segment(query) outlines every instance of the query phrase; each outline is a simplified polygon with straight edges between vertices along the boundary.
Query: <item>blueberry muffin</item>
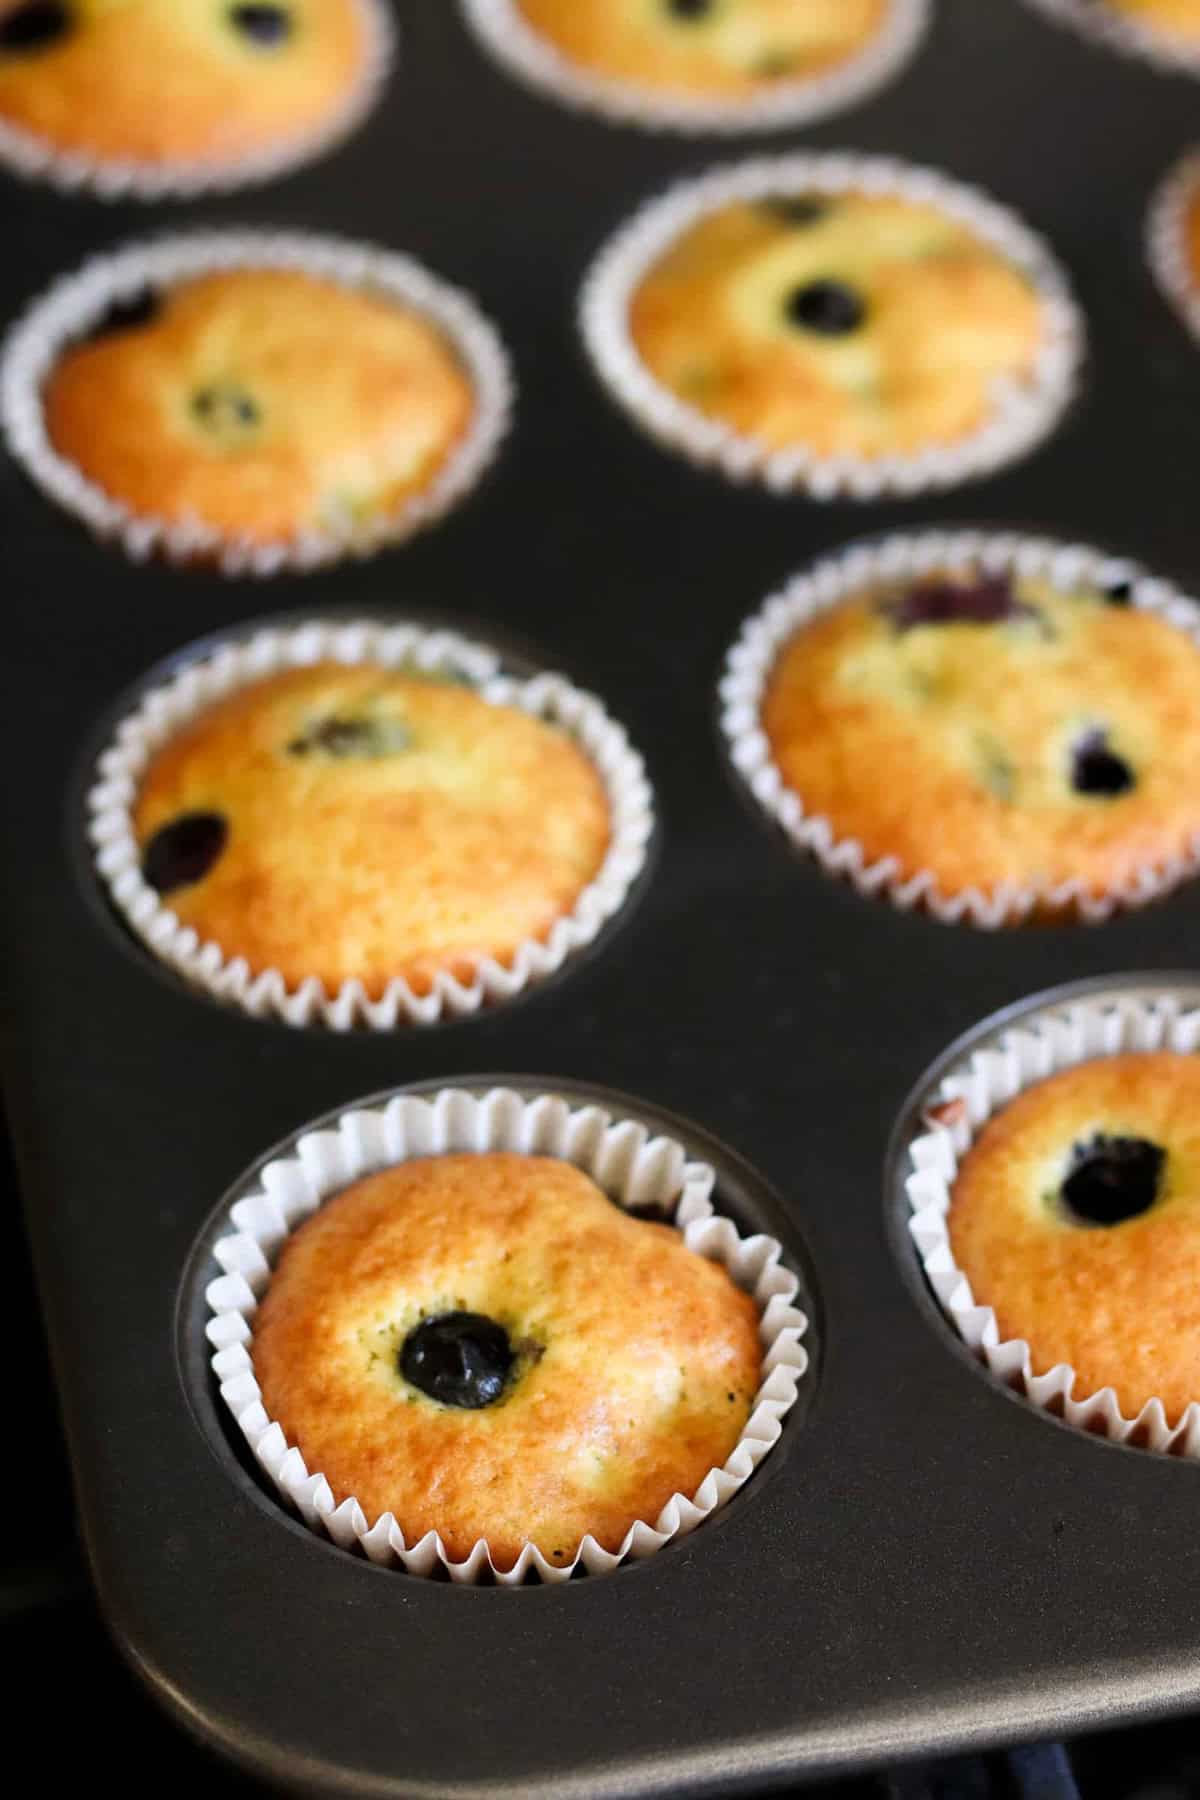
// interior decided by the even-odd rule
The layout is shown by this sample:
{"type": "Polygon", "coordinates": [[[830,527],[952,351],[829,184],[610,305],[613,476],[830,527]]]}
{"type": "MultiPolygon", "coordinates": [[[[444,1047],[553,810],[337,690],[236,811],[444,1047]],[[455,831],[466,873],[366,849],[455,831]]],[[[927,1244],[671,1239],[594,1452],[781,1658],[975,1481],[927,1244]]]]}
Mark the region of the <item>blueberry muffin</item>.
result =
{"type": "Polygon", "coordinates": [[[857,840],[869,865],[891,860],[901,881],[927,871],[942,896],[1014,886],[1046,895],[1072,882],[1084,896],[1104,896],[1188,850],[1200,832],[1200,649],[1185,632],[1129,604],[1129,585],[1064,591],[1043,578],[958,567],[914,581],[856,592],[801,627],[780,651],[766,685],[760,717],[771,755],[787,788],[800,796],[806,815],[825,817],[838,840],[857,840]]]}
{"type": "Polygon", "coordinates": [[[177,163],[231,165],[336,125],[368,77],[374,50],[371,16],[362,0],[268,0],[248,5],[235,0],[0,0],[0,119],[54,149],[91,160],[165,166],[177,163]]]}
{"type": "Polygon", "coordinates": [[[453,345],[434,322],[393,297],[291,269],[246,267],[192,277],[117,310],[89,340],[68,348],[51,369],[42,394],[47,434],[53,447],[110,497],[136,514],[178,525],[196,521],[228,538],[260,544],[290,541],[306,533],[344,533],[394,519],[431,484],[468,432],[475,406],[472,382],[453,345]]]}
{"type": "Polygon", "coordinates": [[[803,193],[722,205],[685,229],[636,286],[629,305],[628,327],[640,360],[659,382],[690,407],[772,452],[800,448],[820,458],[906,456],[958,442],[990,423],[1001,386],[1031,381],[1046,328],[1045,303],[1027,274],[946,209],[902,196],[853,191],[803,193]]]}
{"type": "Polygon", "coordinates": [[[725,100],[746,99],[788,83],[824,76],[850,63],[868,48],[887,24],[891,0],[615,0],[515,0],[517,12],[547,43],[588,73],[654,94],[725,100]]]}
{"type": "Polygon", "coordinates": [[[953,1189],[948,1225],[955,1260],[971,1284],[975,1301],[994,1309],[1002,1339],[1025,1339],[1037,1374],[1065,1362],[1077,1371],[1076,1399],[1111,1386],[1126,1417],[1135,1417],[1150,1398],[1160,1397],[1171,1424],[1200,1393],[1200,1058],[1165,1052],[1125,1054],[1072,1067],[1028,1089],[988,1122],[964,1160],[953,1189]]]}
{"type": "Polygon", "coordinates": [[[529,1542],[551,1563],[568,1564],[585,1533],[615,1552],[634,1521],[653,1522],[673,1493],[690,1496],[738,1443],[759,1383],[761,1363],[756,1306],[721,1267],[688,1250],[673,1227],[630,1217],[574,1166],[536,1155],[447,1154],[397,1165],[347,1187],[289,1236],[254,1321],[252,1358],[265,1409],[340,1501],[354,1495],[371,1522],[390,1511],[410,1545],[436,1530],[452,1560],[463,1561],[479,1538],[487,1540],[497,1569],[511,1569],[529,1542]]]}
{"type": "Polygon", "coordinates": [[[600,773],[564,733],[515,707],[490,704],[472,690],[449,680],[362,664],[321,663],[264,678],[207,708],[163,746],[145,771],[133,810],[144,878],[177,917],[230,958],[243,958],[253,973],[277,968],[291,989],[316,976],[330,994],[354,979],[375,999],[398,976],[423,993],[441,971],[469,981],[485,957],[508,963],[524,940],[544,938],[601,868],[611,834],[609,806],[600,773]]]}

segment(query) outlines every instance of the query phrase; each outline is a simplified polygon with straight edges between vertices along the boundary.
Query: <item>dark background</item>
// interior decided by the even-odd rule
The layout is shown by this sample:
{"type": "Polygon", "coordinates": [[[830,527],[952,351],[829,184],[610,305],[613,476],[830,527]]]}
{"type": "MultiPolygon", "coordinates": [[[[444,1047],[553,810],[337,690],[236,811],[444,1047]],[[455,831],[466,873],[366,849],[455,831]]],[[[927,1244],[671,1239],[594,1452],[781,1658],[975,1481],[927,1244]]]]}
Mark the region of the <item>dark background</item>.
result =
{"type": "MultiPolygon", "coordinates": [[[[1044,231],[1071,272],[1091,326],[1093,355],[1081,401],[1047,448],[986,484],[902,506],[827,506],[729,487],[650,446],[595,386],[577,344],[572,311],[581,275],[600,240],[650,191],[739,149],[605,126],[527,93],[481,56],[448,3],[405,6],[402,64],[381,108],[354,141],[317,167],[240,197],[151,211],[7,184],[9,246],[0,291],[7,317],[91,251],[175,224],[263,222],[337,231],[407,249],[476,292],[512,348],[520,388],[516,432],[481,492],[425,538],[370,563],[262,587],[126,561],[88,538],[2,463],[7,650],[1,727],[6,1091],[93,1571],[111,1624],[174,1711],[255,1758],[254,1732],[290,1756],[383,1770],[408,1785],[557,1779],[571,1769],[636,1787],[648,1757],[689,1757],[696,1785],[787,1778],[824,1744],[843,1763],[1139,1718],[1200,1699],[1198,1470],[1067,1434],[991,1387],[951,1342],[886,1232],[883,1155],[906,1092],[948,1040],[999,1005],[1068,977],[1193,962],[1198,891],[1104,927],[981,935],[864,902],[791,855],[734,791],[713,727],[720,659],[745,613],[807,559],[862,532],[956,520],[1026,526],[1138,556],[1193,589],[1200,581],[1194,500],[1200,355],[1155,293],[1141,251],[1150,189],[1195,132],[1197,87],[1091,49],[1009,0],[940,0],[936,29],[914,67],[885,94],[821,127],[770,141],[895,152],[981,183],[1044,231]],[[210,1397],[185,1390],[174,1350],[180,1274],[200,1224],[241,1168],[303,1120],[388,1084],[498,1069],[591,1079],[680,1110],[740,1149],[771,1181],[812,1260],[825,1331],[817,1404],[725,1518],[640,1569],[564,1590],[462,1593],[366,1569],[287,1526],[196,1428],[210,1397]],[[514,1007],[442,1030],[343,1040],[258,1024],[191,998],[125,940],[87,879],[75,783],[101,714],[148,666],[198,635],[267,610],[340,606],[427,611],[515,634],[602,695],[647,756],[662,815],[660,862],[645,898],[594,957],[514,1007]]],[[[68,1674],[170,1768],[175,1739],[105,1657],[69,1544],[69,1508],[27,1317],[16,1300],[16,1443],[12,1591],[45,1595],[6,1628],[20,1647],[14,1709],[68,1674]]]]}

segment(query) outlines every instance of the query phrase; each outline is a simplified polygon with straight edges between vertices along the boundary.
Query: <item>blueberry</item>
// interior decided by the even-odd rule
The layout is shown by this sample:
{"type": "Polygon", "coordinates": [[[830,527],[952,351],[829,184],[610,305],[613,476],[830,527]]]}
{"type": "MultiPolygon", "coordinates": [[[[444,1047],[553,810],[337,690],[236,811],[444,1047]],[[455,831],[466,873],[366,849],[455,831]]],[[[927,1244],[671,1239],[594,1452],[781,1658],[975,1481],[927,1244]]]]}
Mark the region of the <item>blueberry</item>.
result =
{"type": "Polygon", "coordinates": [[[272,47],[285,41],[292,31],[293,21],[290,8],[283,4],[259,3],[255,4],[236,4],[230,7],[228,15],[231,24],[248,39],[257,45],[272,47]]]}
{"type": "Polygon", "coordinates": [[[151,838],[143,851],[142,872],[147,883],[162,895],[179,887],[194,885],[204,878],[222,854],[228,840],[229,826],[223,815],[210,812],[192,812],[181,815],[160,828],[151,838]]]}
{"type": "Polygon", "coordinates": [[[36,51],[52,45],[65,35],[72,25],[71,9],[65,0],[28,0],[0,18],[0,52],[36,51]]]}
{"type": "Polygon", "coordinates": [[[897,630],[904,631],[918,626],[963,623],[989,624],[1025,617],[1038,617],[1034,609],[1018,599],[1008,575],[998,575],[957,582],[939,577],[918,583],[897,600],[888,602],[885,608],[897,630]]]}
{"type": "Polygon", "coordinates": [[[665,0],[666,9],[673,18],[686,22],[700,21],[711,15],[716,6],[716,0],[665,0]]]}
{"type": "Polygon", "coordinates": [[[227,438],[242,438],[253,430],[262,420],[257,402],[242,388],[233,382],[211,383],[192,396],[191,409],[197,421],[215,435],[227,438]]]}
{"type": "Polygon", "coordinates": [[[1147,1212],[1157,1200],[1167,1153],[1158,1145],[1145,1139],[1133,1137],[1110,1137],[1102,1134],[1074,1147],[1071,1170],[1061,1185],[1061,1199],[1070,1213],[1080,1222],[1096,1225],[1113,1225],[1147,1212]]]}
{"type": "Polygon", "coordinates": [[[153,321],[162,310],[162,297],[156,290],[146,287],[125,297],[114,300],[87,333],[85,341],[90,342],[127,330],[136,329],[153,321]]]}
{"type": "Polygon", "coordinates": [[[833,208],[828,198],[812,194],[798,194],[793,196],[786,195],[772,196],[761,202],[762,208],[773,220],[795,227],[808,227],[825,219],[833,208]]]}
{"type": "Polygon", "coordinates": [[[286,746],[288,754],[298,756],[319,752],[335,758],[379,758],[408,749],[412,742],[411,733],[401,721],[385,718],[353,718],[330,716],[316,721],[286,746]]]}
{"type": "Polygon", "coordinates": [[[846,335],[858,329],[865,319],[867,312],[865,301],[856,291],[835,280],[820,279],[796,288],[789,293],[784,304],[785,316],[790,323],[806,330],[828,336],[846,335]]]}
{"type": "Polygon", "coordinates": [[[1117,797],[1136,786],[1136,776],[1130,765],[1108,746],[1106,733],[1098,728],[1090,732],[1075,744],[1072,754],[1071,785],[1078,794],[1117,797]]]}
{"type": "Polygon", "coordinates": [[[504,1391],[516,1357],[505,1328],[484,1315],[456,1311],[425,1319],[407,1335],[399,1354],[399,1370],[406,1381],[442,1405],[479,1410],[496,1402],[504,1391]]]}

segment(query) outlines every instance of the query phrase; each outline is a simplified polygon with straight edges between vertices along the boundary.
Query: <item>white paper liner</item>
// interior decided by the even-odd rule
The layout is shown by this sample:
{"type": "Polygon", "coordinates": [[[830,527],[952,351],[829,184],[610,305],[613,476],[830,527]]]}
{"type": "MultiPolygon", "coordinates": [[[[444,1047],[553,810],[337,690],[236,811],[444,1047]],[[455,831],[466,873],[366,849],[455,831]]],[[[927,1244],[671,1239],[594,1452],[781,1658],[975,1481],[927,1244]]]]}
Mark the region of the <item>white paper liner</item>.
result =
{"type": "Polygon", "coordinates": [[[781,493],[802,489],[815,499],[870,499],[947,488],[991,471],[1026,454],[1051,432],[1074,394],[1085,345],[1085,327],[1064,274],[1047,245],[1014,214],[979,191],[930,170],[884,158],[835,152],[793,154],[718,168],[697,179],[680,183],[643,207],[608,241],[589,270],[580,297],[580,324],[585,345],[603,382],[651,437],[736,481],[756,480],[781,493]],[[955,441],[906,456],[821,456],[802,444],[776,451],[689,405],[655,377],[639,355],[628,325],[631,297],[649,269],[679,236],[704,216],[726,205],[800,192],[839,193],[849,191],[884,194],[939,207],[1018,267],[1036,288],[1042,304],[1045,334],[1029,379],[997,382],[992,415],[981,428],[955,441]]]}
{"type": "Polygon", "coordinates": [[[0,117],[0,162],[25,178],[44,180],[66,191],[89,191],[100,199],[155,201],[190,198],[206,192],[223,192],[269,180],[321,156],[354,132],[378,102],[396,56],[399,35],[387,0],[351,0],[361,16],[364,41],[363,63],[353,87],[319,124],[281,136],[271,144],[246,153],[190,159],[141,160],[95,156],[67,148],[0,117]]]}
{"type": "Polygon", "coordinates": [[[680,132],[746,133],[806,125],[859,102],[888,83],[913,56],[931,20],[931,0],[892,0],[883,26],[863,51],[823,74],[772,85],[771,90],[741,98],[717,98],[644,87],[599,74],[571,60],[532,27],[514,0],[461,0],[466,19],[486,48],[511,72],[531,86],[581,110],[597,112],[614,122],[680,132]]]}
{"type": "Polygon", "coordinates": [[[1148,216],[1147,229],[1147,251],[1152,271],[1161,290],[1192,334],[1200,339],[1200,285],[1193,274],[1187,248],[1187,219],[1200,187],[1200,150],[1193,149],[1173,166],[1155,194],[1148,216]]]}
{"type": "Polygon", "coordinates": [[[1070,26],[1082,35],[1113,50],[1137,57],[1164,71],[1200,75],[1200,43],[1142,22],[1132,16],[1121,14],[1096,0],[1027,0],[1035,9],[1056,22],[1070,26]]]}
{"type": "Polygon", "coordinates": [[[1200,605],[1130,561],[1085,546],[1004,533],[935,530],[918,534],[899,534],[855,546],[795,577],[748,619],[729,653],[719,688],[722,727],[732,761],[760,806],[798,848],[814,855],[828,873],[849,879],[862,894],[882,896],[904,911],[921,906],[942,921],[995,929],[1048,913],[1099,924],[1117,912],[1154,901],[1200,871],[1200,831],[1184,853],[1146,864],[1124,883],[1098,895],[1076,879],[1055,885],[1001,883],[992,888],[944,892],[928,870],[907,868],[894,857],[872,860],[857,839],[839,837],[833,820],[806,810],[802,795],[785,783],[760,720],[766,687],[777,658],[798,629],[857,590],[876,584],[913,581],[948,568],[975,567],[986,573],[1041,577],[1066,591],[1080,585],[1130,584],[1130,604],[1159,616],[1200,645],[1200,605]]]}
{"type": "Polygon", "coordinates": [[[611,1572],[628,1558],[643,1559],[700,1524],[738,1492],[778,1439],[809,1361],[802,1340],[809,1322],[796,1307],[798,1280],[782,1263],[779,1241],[763,1234],[745,1237],[713,1208],[714,1170],[690,1159],[681,1144],[593,1105],[574,1107],[549,1094],[528,1102],[509,1090],[495,1089],[480,1097],[449,1087],[426,1099],[399,1094],[383,1106],[345,1113],[333,1129],[300,1134],[287,1155],[264,1168],[258,1185],[230,1208],[231,1233],[214,1247],[224,1273],[205,1290],[214,1317],[206,1327],[221,1394],[261,1466],[309,1526],[348,1550],[359,1546],[371,1561],[426,1576],[443,1567],[454,1581],[473,1584],[489,1572],[500,1585],[517,1586],[534,1572],[548,1583],[566,1580],[578,1567],[592,1575],[611,1572]],[[264,1408],[252,1360],[253,1318],[284,1239],[329,1197],[368,1173],[421,1156],[500,1150],[561,1158],[581,1170],[621,1206],[657,1204],[670,1208],[688,1249],[722,1265],[759,1306],[763,1373],[750,1418],[725,1464],[708,1472],[693,1495],[673,1494],[655,1519],[634,1523],[615,1554],[585,1535],[567,1566],[552,1565],[533,1544],[526,1546],[512,1570],[496,1570],[486,1541],[478,1540],[465,1560],[455,1563],[433,1530],[410,1546],[390,1512],[371,1522],[353,1497],[337,1505],[326,1477],[313,1471],[264,1408]]]}
{"type": "Polygon", "coordinates": [[[157,554],[177,562],[212,561],[226,575],[266,576],[315,568],[349,555],[362,557],[409,537],[456,505],[480,479],[508,429],[513,397],[509,359],[494,328],[469,297],[406,256],[342,239],[292,232],[234,231],[173,236],[99,257],[55,283],[10,332],[0,363],[0,421],[12,452],[37,484],[102,538],[114,540],[136,561],[157,554]],[[471,380],[476,404],[470,428],[426,486],[395,515],[304,532],[269,542],[227,534],[198,518],[179,521],[138,513],[95,483],[54,447],[47,431],[41,394],[47,375],[66,347],[96,325],[114,303],[213,271],[241,268],[294,270],[392,298],[424,316],[448,338],[471,380]]]}
{"type": "Polygon", "coordinates": [[[87,800],[97,870],[117,909],[153,955],[212,998],[235,1004],[255,1017],[274,1017],[292,1026],[324,1025],[342,1031],[358,1026],[381,1030],[469,1015],[512,998],[551,974],[592,941],[621,908],[643,867],[654,826],[653,796],[641,758],[598,699],[550,672],[521,680],[504,674],[497,651],[449,632],[400,623],[315,621],[271,628],[223,645],[144,696],[97,761],[97,777],[87,800]],[[556,920],[546,937],[522,942],[510,963],[484,958],[468,983],[443,970],[421,995],[402,978],[392,979],[379,999],[371,999],[358,980],[347,981],[331,994],[316,976],[291,989],[278,969],[253,969],[183,923],[143,877],[133,813],[143,774],[161,747],[184,726],[221,698],[273,674],[325,660],[450,673],[466,679],[487,702],[519,708],[562,729],[591,760],[603,780],[611,816],[610,843],[600,870],[567,914],[556,920]]]}
{"type": "Polygon", "coordinates": [[[951,1193],[963,1155],[986,1121],[1024,1089],[1059,1071],[1090,1060],[1130,1052],[1169,1050],[1192,1054],[1200,1044],[1200,1013],[1169,994],[1150,999],[1124,994],[1109,994],[1048,1011],[1006,1031],[989,1047],[976,1050],[944,1078],[926,1118],[928,1129],[909,1146],[912,1171],[905,1183],[911,1211],[910,1229],[928,1279],[942,1309],[964,1342],[999,1380],[1069,1424],[1120,1441],[1186,1457],[1200,1456],[1200,1404],[1192,1403],[1172,1426],[1161,1400],[1150,1396],[1134,1418],[1123,1415],[1112,1387],[1076,1395],[1077,1373],[1068,1363],[1037,1371],[1025,1340],[1001,1340],[994,1309],[976,1304],[968,1279],[954,1261],[947,1224],[951,1193]],[[953,1120],[937,1124],[930,1114],[949,1102],[953,1120]]]}

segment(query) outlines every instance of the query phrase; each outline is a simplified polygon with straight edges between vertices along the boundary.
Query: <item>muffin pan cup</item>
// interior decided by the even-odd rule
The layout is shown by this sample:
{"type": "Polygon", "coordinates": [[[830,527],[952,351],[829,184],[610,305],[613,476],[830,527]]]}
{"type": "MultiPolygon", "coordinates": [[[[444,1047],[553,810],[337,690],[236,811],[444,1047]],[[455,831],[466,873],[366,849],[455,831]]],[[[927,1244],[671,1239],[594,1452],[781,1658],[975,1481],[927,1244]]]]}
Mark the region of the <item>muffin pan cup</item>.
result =
{"type": "Polygon", "coordinates": [[[720,687],[722,728],[731,761],[756,803],[797,848],[812,855],[830,875],[849,880],[863,895],[883,897],[901,909],[922,908],[946,924],[964,923],[991,930],[1049,916],[1100,924],[1118,912],[1151,903],[1200,872],[1200,831],[1183,853],[1148,862],[1121,886],[1097,895],[1078,881],[1044,885],[998,884],[992,888],[944,892],[930,871],[902,866],[896,857],[872,858],[856,839],[839,836],[831,819],[805,810],[803,796],[784,781],[761,723],[762,702],[775,663],[792,636],[808,622],[870,583],[915,580],[941,569],[975,564],[988,573],[1014,572],[1044,578],[1067,589],[1076,583],[1129,585],[1129,604],[1159,616],[1200,644],[1200,604],[1126,560],[1086,546],[1012,534],[948,530],[896,535],[857,546],[798,575],[748,619],[727,657],[720,687]]]}
{"type": "Polygon", "coordinates": [[[603,384],[643,430],[660,443],[735,482],[759,482],[780,495],[801,491],[813,499],[872,501],[950,488],[982,476],[1026,455],[1053,431],[1075,393],[1085,346],[1085,325],[1063,271],[1048,246],[1014,214],[980,191],[935,171],[883,157],[840,152],[800,152],[717,167],[699,178],[682,182],[642,206],[605,244],[591,265],[581,292],[578,317],[585,347],[603,384]],[[979,430],[906,456],[822,456],[802,444],[776,450],[687,404],[654,376],[639,354],[628,325],[630,301],[645,274],[682,234],[710,213],[730,204],[798,193],[833,194],[859,190],[937,206],[1011,261],[1035,287],[1043,306],[1043,338],[1029,379],[996,383],[989,417],[979,430]]]}
{"type": "Polygon", "coordinates": [[[456,1582],[470,1584],[489,1576],[502,1586],[518,1586],[530,1575],[546,1582],[566,1581],[577,1572],[610,1574],[628,1558],[645,1559],[702,1524],[743,1486],[778,1440],[808,1364],[805,1315],[794,1306],[798,1280],[781,1262],[781,1244],[767,1235],[744,1236],[713,1209],[714,1169],[689,1160],[682,1145],[594,1107],[574,1108],[554,1093],[528,1098],[502,1088],[479,1096],[449,1087],[426,1099],[410,1096],[344,1114],[333,1129],[299,1134],[286,1155],[272,1161],[229,1211],[230,1235],[218,1240],[214,1252],[225,1273],[209,1285],[206,1297],[214,1316],[207,1329],[220,1391],[258,1461],[306,1523],[346,1549],[357,1547],[373,1561],[425,1576],[441,1568],[456,1582]],[[746,1427],[723,1465],[708,1472],[692,1494],[675,1493],[655,1517],[632,1524],[617,1551],[607,1551],[588,1533],[565,1564],[551,1563],[534,1544],[528,1543],[511,1569],[498,1569],[483,1538],[459,1562],[452,1559],[436,1530],[409,1544],[392,1514],[370,1520],[352,1495],[338,1503],[324,1475],[309,1470],[300,1451],[265,1410],[253,1366],[252,1321],[286,1237],[335,1193],[369,1173],[418,1157],[458,1152],[505,1151],[559,1157],[590,1176],[619,1207],[660,1206],[678,1227],[689,1251],[721,1264],[736,1284],[752,1294],[760,1313],[762,1379],[746,1427]]]}
{"type": "Polygon", "coordinates": [[[327,153],[358,129],[378,103],[399,55],[399,32],[388,0],[354,0],[365,34],[365,55],[356,81],[338,106],[318,125],[284,135],[275,142],[242,155],[144,160],[104,157],[66,149],[10,120],[0,118],[0,165],[27,179],[46,182],[69,193],[87,192],[100,200],[158,202],[190,199],[267,182],[327,153]]]}
{"type": "Polygon", "coordinates": [[[943,1078],[924,1113],[926,1128],[908,1147],[912,1171],[904,1183],[912,1213],[910,1229],[929,1282],[949,1322],[994,1377],[1023,1394],[1031,1403],[1082,1430],[1101,1433],[1113,1441],[1190,1458],[1200,1458],[1200,1395],[1175,1419],[1169,1419],[1160,1398],[1150,1395],[1134,1417],[1123,1414],[1113,1389],[1076,1393],[1077,1373],[1067,1362],[1035,1369],[1027,1342],[1001,1337],[993,1308],[976,1303],[969,1280],[955,1262],[947,1223],[953,1184],[965,1153],[987,1120],[1028,1087],[1064,1069],[1124,1052],[1173,1051],[1192,1055],[1200,1045],[1200,1016],[1194,992],[1185,998],[1167,991],[1149,997],[1117,990],[1105,995],[1102,991],[1063,1008],[1038,1011],[956,1065],[943,1078]]]}
{"type": "Polygon", "coordinates": [[[359,1026],[380,1031],[462,1017],[512,999],[555,972],[593,942],[624,907],[645,866],[654,827],[653,797],[641,758],[598,699],[551,672],[519,678],[505,671],[499,651],[454,632],[401,623],[325,619],[270,626],[220,645],[187,665],[168,682],[148,689],[99,758],[88,798],[96,871],[120,915],[152,954],[209,997],[293,1026],[323,1025],[339,1031],[359,1026]],[[358,980],[347,980],[333,993],[315,976],[291,988],[278,968],[254,968],[183,923],[143,877],[133,814],[141,779],[158,751],[209,706],[254,682],[323,660],[448,675],[466,682],[488,702],[517,708],[559,728],[589,757],[603,780],[611,816],[611,839],[599,871],[543,938],[528,938],[509,959],[483,958],[469,980],[443,970],[420,992],[399,976],[373,997],[358,980]]]}
{"type": "MultiPolygon", "coordinates": [[[[636,900],[592,947],[520,999],[417,1030],[298,1030],[207,999],[144,950],[97,882],[88,801],[100,752],[182,645],[188,662],[260,628],[262,589],[152,557],[135,564],[84,532],[5,462],[5,700],[0,708],[4,1090],[87,1554],[112,1637],[170,1717],[275,1791],[376,1800],[718,1800],[971,1747],[1066,1736],[1200,1707],[1200,1624],[1195,1603],[1200,1465],[1071,1428],[992,1377],[942,1313],[911,1236],[907,1153],[943,1075],[1031,1014],[1118,989],[1200,1008],[1200,882],[1086,928],[948,929],[924,908],[881,904],[772,833],[728,756],[716,709],[727,648],[764,597],[866,531],[876,540],[934,518],[1112,547],[1198,591],[1193,485],[1197,353],[1150,285],[1139,241],[1152,186],[1196,136],[1193,86],[1084,49],[1017,2],[944,0],[909,71],[853,116],[861,144],[942,167],[1009,199],[1064,255],[1089,314],[1094,378],[1039,455],[914,521],[898,495],[876,509],[776,502],[756,485],[719,482],[633,430],[580,359],[571,305],[598,242],[648,193],[710,157],[692,143],[590,121],[527,95],[477,51],[454,5],[405,7],[405,81],[345,154],[301,171],[278,196],[281,218],[411,250],[472,290],[500,323],[521,379],[519,430],[471,505],[395,554],[282,579],[269,604],[297,622],[405,618],[501,649],[514,679],[548,667],[602,700],[648,761],[659,825],[636,900]],[[464,1584],[348,1553],[283,1503],[219,1394],[205,1298],[232,1207],[304,1133],[334,1131],[342,1114],[448,1088],[557,1096],[672,1139],[716,1171],[715,1207],[744,1233],[773,1237],[802,1281],[811,1363],[778,1441],[745,1484],[698,1529],[603,1578],[464,1584]]],[[[21,248],[0,270],[5,319],[118,228],[101,208],[12,184],[21,248]]]]}
{"type": "Polygon", "coordinates": [[[461,0],[464,16],[487,51],[512,74],[539,92],[577,109],[598,113],[614,123],[671,132],[735,135],[807,126],[860,102],[897,77],[917,51],[930,20],[932,0],[890,0],[883,28],[858,54],[822,74],[775,85],[756,96],[721,99],[644,87],[596,73],[574,62],[527,23],[516,0],[461,0]]]}
{"type": "Polygon", "coordinates": [[[1200,76],[1200,43],[1149,25],[1108,5],[1106,0],[1026,0],[1027,4],[1053,21],[1070,27],[1092,42],[1144,61],[1163,72],[1200,76]]]}
{"type": "Polygon", "coordinates": [[[469,296],[437,278],[414,259],[392,251],[311,233],[237,230],[176,235],[94,258],[73,274],[60,278],[9,333],[0,361],[0,422],[11,453],[45,494],[136,561],[156,554],[176,563],[209,563],[225,575],[262,578],[317,569],[345,557],[366,557],[407,539],[458,505],[483,476],[509,428],[514,386],[509,359],[497,332],[469,296]],[[348,516],[335,527],[313,527],[273,542],[226,534],[200,518],[176,519],[139,513],[101,487],[56,449],[48,433],[40,394],[59,355],[101,321],[112,306],[200,275],[240,268],[294,270],[393,299],[421,315],[444,334],[472,380],[476,404],[470,427],[429,481],[397,514],[364,521],[348,516]]]}

